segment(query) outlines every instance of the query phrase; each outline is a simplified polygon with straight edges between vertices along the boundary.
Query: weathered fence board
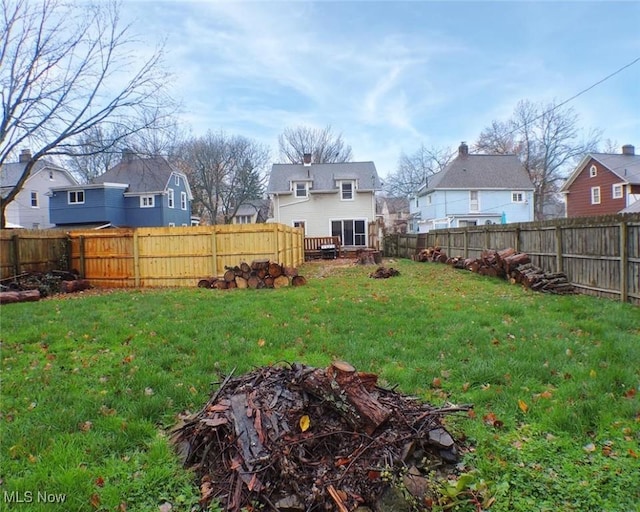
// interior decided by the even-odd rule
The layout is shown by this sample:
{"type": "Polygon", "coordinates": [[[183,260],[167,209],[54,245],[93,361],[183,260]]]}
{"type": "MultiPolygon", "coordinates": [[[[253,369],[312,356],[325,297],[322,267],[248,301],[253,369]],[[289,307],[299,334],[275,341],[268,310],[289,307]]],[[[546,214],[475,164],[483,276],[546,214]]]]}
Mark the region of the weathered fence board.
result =
{"type": "Polygon", "coordinates": [[[618,299],[640,305],[640,214],[588,218],[562,219],[553,221],[437,230],[418,235],[390,235],[385,237],[384,246],[386,256],[410,258],[418,252],[417,247],[441,246],[448,255],[475,258],[480,256],[483,249],[501,249],[509,247],[528,254],[535,265],[548,270],[565,272],[576,288],[583,293],[618,299]]]}
{"type": "Polygon", "coordinates": [[[68,256],[69,250],[66,232],[55,230],[15,230],[5,229],[0,231],[0,277],[3,278],[19,274],[23,272],[45,272],[52,269],[66,268],[68,264],[68,256]]]}

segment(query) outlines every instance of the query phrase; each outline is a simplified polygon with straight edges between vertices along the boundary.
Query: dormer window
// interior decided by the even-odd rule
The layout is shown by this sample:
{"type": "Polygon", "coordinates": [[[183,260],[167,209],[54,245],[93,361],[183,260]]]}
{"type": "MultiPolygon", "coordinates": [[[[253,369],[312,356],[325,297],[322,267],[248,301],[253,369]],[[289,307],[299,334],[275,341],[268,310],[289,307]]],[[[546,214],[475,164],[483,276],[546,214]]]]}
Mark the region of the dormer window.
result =
{"type": "Polygon", "coordinates": [[[179,175],[175,175],[175,186],[179,186],[180,184],[180,179],[179,175]]]}
{"type": "Polygon", "coordinates": [[[307,197],[308,195],[308,184],[304,182],[295,182],[294,185],[295,197],[307,197]]]}
{"type": "Polygon", "coordinates": [[[341,182],[340,188],[341,192],[341,199],[344,200],[352,200],[354,199],[353,186],[353,182],[349,181],[347,182],[341,182]]]}
{"type": "Polygon", "coordinates": [[[592,178],[597,176],[597,168],[595,165],[591,165],[589,171],[591,179],[592,178]]]}

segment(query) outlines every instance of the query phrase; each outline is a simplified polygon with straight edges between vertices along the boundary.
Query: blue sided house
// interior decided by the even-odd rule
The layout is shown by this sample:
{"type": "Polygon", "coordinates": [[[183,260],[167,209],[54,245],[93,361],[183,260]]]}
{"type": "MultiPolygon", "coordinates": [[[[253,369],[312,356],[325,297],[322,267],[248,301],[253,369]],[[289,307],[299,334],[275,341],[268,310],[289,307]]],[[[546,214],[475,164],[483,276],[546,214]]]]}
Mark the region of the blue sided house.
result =
{"type": "Polygon", "coordinates": [[[79,227],[83,226],[109,227],[191,226],[191,203],[193,198],[186,175],[178,170],[162,157],[143,158],[128,150],[124,150],[121,162],[94,180],[89,184],[51,188],[49,205],[51,222],[58,227],[79,227]]]}
{"type": "Polygon", "coordinates": [[[410,199],[409,233],[424,233],[432,230],[482,225],[534,221],[534,186],[529,176],[515,155],[500,155],[470,154],[466,143],[461,143],[457,156],[441,171],[429,177],[410,199]]]}

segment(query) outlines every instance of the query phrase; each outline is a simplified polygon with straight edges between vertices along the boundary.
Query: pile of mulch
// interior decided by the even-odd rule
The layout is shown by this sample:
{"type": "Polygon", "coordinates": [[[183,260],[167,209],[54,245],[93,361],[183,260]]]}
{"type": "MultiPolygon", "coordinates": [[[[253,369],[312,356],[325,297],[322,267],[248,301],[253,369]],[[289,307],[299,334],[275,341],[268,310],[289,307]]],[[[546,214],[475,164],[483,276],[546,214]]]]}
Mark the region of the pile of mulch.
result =
{"type": "Polygon", "coordinates": [[[388,267],[381,266],[376,269],[376,271],[369,274],[369,278],[382,279],[386,279],[392,277],[399,276],[400,272],[392,267],[386,268],[388,267]]]}
{"type": "Polygon", "coordinates": [[[346,362],[335,362],[325,370],[297,364],[263,367],[239,377],[228,376],[199,413],[185,418],[173,431],[172,439],[186,466],[194,469],[200,481],[201,505],[205,507],[216,501],[226,510],[237,511],[259,504],[266,510],[298,512],[335,510],[345,512],[364,506],[375,508],[377,502],[387,496],[390,485],[400,483],[412,496],[412,504],[428,503],[435,494],[429,473],[445,466],[453,467],[459,457],[461,448],[442,424],[443,415],[469,410],[471,406],[450,406],[438,408],[411,397],[378,386],[376,374],[358,372],[346,362]]]}

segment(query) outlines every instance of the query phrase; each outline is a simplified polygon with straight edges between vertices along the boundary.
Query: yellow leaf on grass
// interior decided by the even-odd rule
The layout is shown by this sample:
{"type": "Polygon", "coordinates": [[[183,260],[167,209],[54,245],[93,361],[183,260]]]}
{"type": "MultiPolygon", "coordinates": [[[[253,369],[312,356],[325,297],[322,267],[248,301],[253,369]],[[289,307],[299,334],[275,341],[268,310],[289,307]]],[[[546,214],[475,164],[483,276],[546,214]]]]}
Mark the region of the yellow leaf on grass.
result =
{"type": "Polygon", "coordinates": [[[518,405],[520,409],[523,413],[527,413],[529,406],[522,400],[518,400],[518,405]]]}
{"type": "Polygon", "coordinates": [[[258,345],[259,347],[263,347],[265,345],[266,341],[265,339],[261,338],[258,341],[258,345]]]}
{"type": "Polygon", "coordinates": [[[301,431],[304,432],[308,430],[310,426],[310,419],[308,415],[303,415],[300,419],[299,424],[301,431]]]}

